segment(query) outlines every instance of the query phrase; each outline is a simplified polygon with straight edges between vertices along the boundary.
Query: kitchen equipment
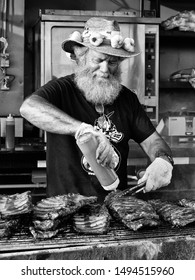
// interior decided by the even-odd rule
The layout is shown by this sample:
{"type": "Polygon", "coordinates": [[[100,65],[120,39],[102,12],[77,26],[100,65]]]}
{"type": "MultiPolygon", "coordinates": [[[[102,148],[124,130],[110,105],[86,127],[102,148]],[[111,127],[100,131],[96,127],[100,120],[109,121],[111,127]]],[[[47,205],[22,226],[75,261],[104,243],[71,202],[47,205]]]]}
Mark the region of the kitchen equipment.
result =
{"type": "Polygon", "coordinates": [[[138,193],[143,191],[145,187],[146,183],[146,180],[140,183],[135,185],[135,186],[124,189],[126,190],[120,191],[114,195],[115,200],[118,197],[124,196],[128,194],[129,195],[136,195],[138,193]]]}
{"type": "Polygon", "coordinates": [[[131,195],[136,195],[138,193],[143,192],[144,189],[146,185],[146,181],[144,181],[131,188],[131,195]]]}
{"type": "Polygon", "coordinates": [[[194,136],[195,134],[195,115],[189,115],[185,116],[169,116],[168,119],[168,135],[171,136],[194,136]]]}
{"type": "Polygon", "coordinates": [[[27,230],[8,239],[4,238],[1,238],[0,243],[0,259],[21,259],[30,260],[35,259],[39,260],[48,259],[67,259],[71,260],[80,259],[97,259],[101,260],[116,259],[131,259],[135,260],[154,259],[164,260],[179,259],[195,259],[195,254],[194,250],[195,242],[195,228],[193,224],[182,228],[171,227],[166,224],[164,224],[156,228],[144,228],[135,232],[125,228],[122,224],[112,222],[108,233],[99,235],[86,234],[78,234],[69,230],[62,232],[52,239],[42,240],[36,240],[31,236],[27,230]]]}

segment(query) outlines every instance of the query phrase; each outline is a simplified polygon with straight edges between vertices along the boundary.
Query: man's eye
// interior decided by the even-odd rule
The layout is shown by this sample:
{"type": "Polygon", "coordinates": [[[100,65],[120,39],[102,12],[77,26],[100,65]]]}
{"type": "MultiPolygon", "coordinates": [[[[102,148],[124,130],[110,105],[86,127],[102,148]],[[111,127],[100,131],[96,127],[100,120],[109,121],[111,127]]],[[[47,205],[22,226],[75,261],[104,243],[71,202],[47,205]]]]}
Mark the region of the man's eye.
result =
{"type": "Polygon", "coordinates": [[[99,60],[95,60],[93,61],[97,64],[101,63],[101,61],[99,60]]]}
{"type": "Polygon", "coordinates": [[[109,64],[112,65],[117,65],[118,63],[118,61],[109,61],[109,64]]]}

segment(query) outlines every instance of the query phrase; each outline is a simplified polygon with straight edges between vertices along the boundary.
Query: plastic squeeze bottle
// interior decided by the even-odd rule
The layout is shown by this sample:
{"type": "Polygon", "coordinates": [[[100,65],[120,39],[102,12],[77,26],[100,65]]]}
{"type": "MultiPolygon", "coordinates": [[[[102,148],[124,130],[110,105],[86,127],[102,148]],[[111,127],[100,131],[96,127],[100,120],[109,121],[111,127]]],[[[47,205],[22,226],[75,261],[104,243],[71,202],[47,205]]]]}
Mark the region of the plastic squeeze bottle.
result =
{"type": "Polygon", "coordinates": [[[105,190],[109,191],[114,190],[118,187],[119,181],[119,179],[117,175],[114,170],[107,167],[105,167],[98,163],[96,159],[96,155],[97,141],[95,137],[92,133],[88,132],[79,136],[77,140],[77,144],[96,176],[101,185],[105,190]]]}
{"type": "Polygon", "coordinates": [[[9,115],[6,119],[6,129],[5,142],[5,146],[8,151],[9,149],[9,151],[14,149],[15,147],[15,121],[12,115],[10,113],[9,115]]]}

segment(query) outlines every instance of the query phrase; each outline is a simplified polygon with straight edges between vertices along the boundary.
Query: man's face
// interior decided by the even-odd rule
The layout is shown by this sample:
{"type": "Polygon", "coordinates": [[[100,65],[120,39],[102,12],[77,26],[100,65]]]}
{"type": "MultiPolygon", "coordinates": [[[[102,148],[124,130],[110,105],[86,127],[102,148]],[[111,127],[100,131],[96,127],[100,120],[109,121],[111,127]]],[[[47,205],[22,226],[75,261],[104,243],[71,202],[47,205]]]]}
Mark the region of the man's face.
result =
{"type": "Polygon", "coordinates": [[[112,75],[116,74],[117,71],[119,66],[119,58],[114,56],[111,56],[101,53],[91,50],[90,51],[90,55],[88,56],[87,65],[87,66],[91,68],[93,75],[93,77],[99,79],[97,80],[105,79],[109,79],[110,77],[110,75],[112,75]]]}
{"type": "Polygon", "coordinates": [[[115,100],[119,93],[121,89],[120,80],[120,70],[119,65],[120,63],[119,58],[112,56],[107,55],[97,52],[93,50],[89,50],[89,51],[83,62],[78,67],[76,74],[76,81],[77,85],[82,91],[86,99],[90,102],[94,104],[100,103],[103,104],[111,104],[115,100]]]}

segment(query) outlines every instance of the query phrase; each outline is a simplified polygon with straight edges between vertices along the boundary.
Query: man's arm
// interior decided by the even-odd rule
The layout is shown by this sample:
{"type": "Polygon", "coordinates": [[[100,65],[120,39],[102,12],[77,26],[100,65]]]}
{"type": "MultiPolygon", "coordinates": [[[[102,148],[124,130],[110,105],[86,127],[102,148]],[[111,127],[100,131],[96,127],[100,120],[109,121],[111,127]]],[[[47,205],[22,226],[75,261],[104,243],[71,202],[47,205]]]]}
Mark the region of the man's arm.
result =
{"type": "Polygon", "coordinates": [[[155,132],[151,135],[141,143],[139,144],[148,156],[152,162],[158,157],[161,157],[166,160],[170,162],[172,157],[172,153],[170,148],[160,135],[159,136],[158,132],[155,132]]]}
{"type": "Polygon", "coordinates": [[[81,124],[81,122],[73,118],[50,103],[45,99],[39,96],[35,95],[32,95],[26,99],[23,103],[20,109],[20,114],[31,123],[37,127],[43,130],[53,133],[61,134],[74,135],[81,124]]]}
{"type": "Polygon", "coordinates": [[[95,131],[92,125],[84,123],[73,118],[50,103],[45,99],[36,95],[32,95],[26,99],[23,103],[20,109],[21,115],[31,123],[37,127],[48,132],[59,134],[70,135],[74,136],[80,134],[84,133],[89,132],[93,133],[96,138],[98,142],[98,146],[96,152],[96,156],[99,163],[109,167],[114,168],[116,163],[116,156],[118,161],[119,159],[107,138],[102,132],[95,131]]]}
{"type": "Polygon", "coordinates": [[[171,181],[172,176],[173,164],[170,148],[157,132],[154,132],[154,133],[141,143],[140,145],[145,152],[149,157],[152,163],[148,166],[143,176],[138,182],[139,183],[146,181],[145,192],[148,192],[168,185],[171,181]]]}

